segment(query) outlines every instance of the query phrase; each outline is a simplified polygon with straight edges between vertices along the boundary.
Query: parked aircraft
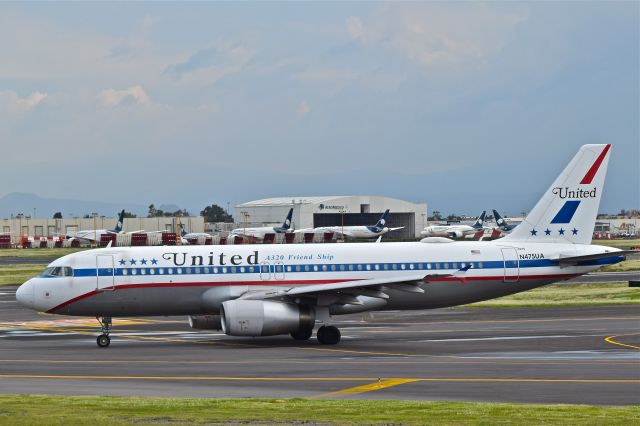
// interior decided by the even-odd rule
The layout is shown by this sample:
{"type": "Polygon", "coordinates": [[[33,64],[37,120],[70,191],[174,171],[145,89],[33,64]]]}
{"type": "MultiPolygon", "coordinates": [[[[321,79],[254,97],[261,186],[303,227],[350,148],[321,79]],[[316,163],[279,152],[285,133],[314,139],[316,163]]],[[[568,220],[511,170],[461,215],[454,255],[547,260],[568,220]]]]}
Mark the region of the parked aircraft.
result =
{"type": "Polygon", "coordinates": [[[184,224],[180,224],[181,230],[181,237],[186,240],[193,239],[203,238],[207,238],[211,237],[211,235],[207,233],[201,232],[186,232],[184,224]]]}
{"type": "Polygon", "coordinates": [[[383,214],[375,225],[371,226],[338,226],[320,227],[303,229],[294,231],[297,233],[322,233],[329,232],[351,238],[374,238],[395,230],[403,229],[405,227],[399,227],[391,228],[385,227],[389,212],[388,208],[383,214]]]}
{"type": "Polygon", "coordinates": [[[422,236],[427,237],[445,237],[455,239],[463,238],[469,235],[473,235],[483,229],[486,211],[483,211],[479,217],[478,217],[473,225],[434,225],[425,227],[421,233],[422,236]]]}
{"type": "Polygon", "coordinates": [[[492,210],[497,226],[503,231],[508,232],[514,229],[517,225],[515,224],[510,224],[505,221],[495,209],[492,210]]]}
{"type": "Polygon", "coordinates": [[[257,239],[264,239],[265,235],[269,233],[275,234],[282,233],[286,233],[290,231],[291,224],[293,211],[293,208],[291,208],[288,213],[284,222],[281,227],[261,227],[241,228],[237,228],[231,231],[229,235],[231,237],[235,235],[250,237],[253,237],[257,239]]]}
{"type": "Polygon", "coordinates": [[[116,225],[114,229],[81,230],[70,236],[67,236],[68,239],[75,239],[82,240],[87,242],[91,242],[100,243],[102,234],[118,234],[122,233],[125,210],[123,209],[120,213],[116,225]]]}
{"type": "Polygon", "coordinates": [[[438,308],[470,303],[515,293],[575,277],[624,260],[624,255],[637,252],[590,244],[604,182],[611,145],[584,145],[546,192],[522,223],[503,239],[487,242],[464,241],[455,243],[445,238],[425,238],[422,242],[330,244],[284,244],[264,245],[103,248],[71,254],[51,262],[41,275],[30,279],[17,289],[16,298],[24,306],[51,314],[97,317],[103,329],[96,342],[102,347],[110,345],[111,317],[126,316],[187,315],[191,326],[198,329],[220,329],[232,336],[265,336],[289,334],[295,339],[308,340],[317,325],[317,340],[323,344],[337,344],[341,333],[332,323],[332,316],[376,310],[401,310],[438,308]]]}

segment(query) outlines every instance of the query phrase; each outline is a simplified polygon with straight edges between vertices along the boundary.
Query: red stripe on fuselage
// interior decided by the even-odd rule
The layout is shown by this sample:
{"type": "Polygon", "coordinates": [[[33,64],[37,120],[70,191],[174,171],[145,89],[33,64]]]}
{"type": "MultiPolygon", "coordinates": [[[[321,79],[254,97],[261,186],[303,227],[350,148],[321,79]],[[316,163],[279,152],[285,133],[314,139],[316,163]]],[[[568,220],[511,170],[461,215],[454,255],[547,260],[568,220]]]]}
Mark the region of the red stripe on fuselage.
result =
{"type": "MultiPolygon", "coordinates": [[[[267,286],[270,285],[303,285],[340,283],[350,281],[358,281],[361,279],[336,279],[332,280],[308,280],[302,281],[298,280],[262,281],[264,280],[245,281],[223,282],[187,282],[165,283],[151,283],[127,284],[117,285],[113,287],[116,290],[139,288],[160,288],[164,287],[168,288],[185,287],[212,287],[223,286],[254,285],[252,286],[263,285],[267,286]]],[[[99,290],[94,290],[69,300],[45,312],[51,313],[62,308],[78,301],[92,296],[105,291],[112,291],[112,286],[105,289],[99,290]]]]}
{"type": "MultiPolygon", "coordinates": [[[[227,282],[200,282],[166,283],[128,284],[114,286],[116,290],[139,288],[180,287],[206,287],[244,285],[271,285],[273,286],[285,284],[298,285],[323,284],[329,284],[363,280],[361,279],[352,280],[346,279],[338,280],[324,280],[288,281],[269,282],[261,281],[227,282]]],[[[550,279],[574,278],[583,274],[553,274],[551,275],[545,275],[505,276],[501,275],[497,276],[471,277],[466,278],[460,277],[444,277],[431,279],[427,282],[451,282],[484,281],[491,281],[507,279],[509,280],[542,279],[550,279]]],[[[92,291],[76,297],[65,302],[47,311],[47,313],[55,313],[55,311],[76,302],[87,298],[107,290],[92,290],[92,291]]],[[[506,285],[514,283],[512,282],[507,282],[506,285]]]]}
{"type": "Polygon", "coordinates": [[[611,144],[607,144],[601,153],[580,182],[580,184],[590,184],[595,176],[604,159],[610,148],[611,144]]]}

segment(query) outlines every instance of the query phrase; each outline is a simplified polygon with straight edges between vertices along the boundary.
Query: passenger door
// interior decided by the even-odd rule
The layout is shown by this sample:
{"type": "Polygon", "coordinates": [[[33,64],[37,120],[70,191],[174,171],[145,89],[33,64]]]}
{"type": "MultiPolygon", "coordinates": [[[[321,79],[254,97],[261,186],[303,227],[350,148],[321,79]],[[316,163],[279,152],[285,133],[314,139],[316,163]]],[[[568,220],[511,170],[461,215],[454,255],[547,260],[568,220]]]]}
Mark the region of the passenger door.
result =
{"type": "Polygon", "coordinates": [[[111,255],[96,255],[96,289],[99,291],[111,291],[115,290],[115,285],[114,280],[115,276],[114,261],[114,257],[111,255]]]}
{"type": "Polygon", "coordinates": [[[504,263],[504,275],[503,282],[519,282],[519,260],[516,248],[510,247],[502,247],[501,250],[504,263]]]}

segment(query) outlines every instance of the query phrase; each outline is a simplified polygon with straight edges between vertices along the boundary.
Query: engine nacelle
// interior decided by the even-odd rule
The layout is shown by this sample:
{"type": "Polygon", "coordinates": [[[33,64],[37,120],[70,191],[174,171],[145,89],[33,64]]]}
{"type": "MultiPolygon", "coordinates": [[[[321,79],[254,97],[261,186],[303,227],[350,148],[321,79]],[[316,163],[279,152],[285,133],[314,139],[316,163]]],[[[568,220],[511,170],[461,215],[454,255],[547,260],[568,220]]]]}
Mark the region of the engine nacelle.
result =
{"type": "Polygon", "coordinates": [[[311,307],[279,302],[256,300],[230,300],[222,303],[221,313],[222,319],[222,329],[227,335],[240,336],[268,336],[285,334],[305,330],[312,329],[315,323],[315,311],[311,307]]]}
{"type": "Polygon", "coordinates": [[[221,315],[193,315],[188,317],[190,327],[194,329],[209,330],[221,330],[222,326],[221,315]]]}

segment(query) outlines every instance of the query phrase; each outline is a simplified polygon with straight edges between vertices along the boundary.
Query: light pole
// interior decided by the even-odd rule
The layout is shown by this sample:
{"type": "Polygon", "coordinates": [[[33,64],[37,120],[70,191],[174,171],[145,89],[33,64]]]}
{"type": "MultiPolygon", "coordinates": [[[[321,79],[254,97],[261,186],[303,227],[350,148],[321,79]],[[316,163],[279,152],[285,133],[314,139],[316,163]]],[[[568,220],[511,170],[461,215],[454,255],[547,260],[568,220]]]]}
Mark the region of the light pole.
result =
{"type": "Polygon", "coordinates": [[[246,231],[248,219],[250,216],[250,214],[246,211],[241,211],[241,213],[243,217],[243,233],[246,237],[246,231]]]}

